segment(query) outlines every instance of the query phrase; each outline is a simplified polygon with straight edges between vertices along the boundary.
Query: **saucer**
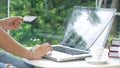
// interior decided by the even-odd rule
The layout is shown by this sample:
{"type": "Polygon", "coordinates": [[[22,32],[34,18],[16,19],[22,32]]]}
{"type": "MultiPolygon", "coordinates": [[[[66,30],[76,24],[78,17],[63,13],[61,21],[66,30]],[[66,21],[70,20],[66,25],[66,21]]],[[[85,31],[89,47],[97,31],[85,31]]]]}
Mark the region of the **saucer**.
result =
{"type": "Polygon", "coordinates": [[[92,64],[106,64],[107,62],[107,60],[103,59],[99,61],[96,61],[94,60],[90,57],[86,58],[85,57],[85,61],[92,64]]]}

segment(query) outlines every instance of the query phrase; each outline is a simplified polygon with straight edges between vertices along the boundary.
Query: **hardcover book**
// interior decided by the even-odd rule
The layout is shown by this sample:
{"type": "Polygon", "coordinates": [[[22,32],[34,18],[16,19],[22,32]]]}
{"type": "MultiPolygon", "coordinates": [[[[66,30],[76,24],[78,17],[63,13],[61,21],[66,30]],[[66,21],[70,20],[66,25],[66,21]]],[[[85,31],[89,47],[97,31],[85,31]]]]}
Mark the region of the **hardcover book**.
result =
{"type": "Polygon", "coordinates": [[[120,39],[113,39],[111,42],[112,45],[115,45],[120,46],[120,39]]]}
{"type": "Polygon", "coordinates": [[[109,47],[109,51],[113,51],[118,52],[118,47],[120,46],[116,46],[112,45],[109,47]]]}
{"type": "Polygon", "coordinates": [[[109,48],[108,56],[114,58],[119,58],[118,48],[120,47],[120,38],[116,38],[118,39],[114,39],[112,40],[110,45],[109,48]]]}
{"type": "Polygon", "coordinates": [[[109,51],[108,54],[109,57],[114,58],[119,58],[119,56],[118,52],[115,52],[109,51]]]}

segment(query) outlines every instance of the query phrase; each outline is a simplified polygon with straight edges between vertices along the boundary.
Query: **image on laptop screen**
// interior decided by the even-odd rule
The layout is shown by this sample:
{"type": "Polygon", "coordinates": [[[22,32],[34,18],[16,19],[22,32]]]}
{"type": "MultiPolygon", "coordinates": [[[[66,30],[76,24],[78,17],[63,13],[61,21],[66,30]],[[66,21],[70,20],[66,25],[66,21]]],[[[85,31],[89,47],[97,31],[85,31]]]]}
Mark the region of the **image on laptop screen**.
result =
{"type": "Polygon", "coordinates": [[[94,8],[90,7],[92,8],[85,7],[75,6],[74,7],[70,16],[69,21],[68,19],[68,24],[66,29],[65,34],[61,43],[62,45],[74,48],[85,50],[92,46],[93,43],[94,45],[94,43],[106,28],[112,21],[115,14],[115,9],[94,8]]]}

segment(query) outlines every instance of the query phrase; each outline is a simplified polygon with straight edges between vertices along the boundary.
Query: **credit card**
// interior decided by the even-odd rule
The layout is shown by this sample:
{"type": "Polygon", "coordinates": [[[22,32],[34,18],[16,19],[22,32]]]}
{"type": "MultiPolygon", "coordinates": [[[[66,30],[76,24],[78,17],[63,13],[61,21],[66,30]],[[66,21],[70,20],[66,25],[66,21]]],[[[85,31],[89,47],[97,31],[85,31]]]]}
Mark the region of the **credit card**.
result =
{"type": "Polygon", "coordinates": [[[34,21],[37,17],[38,16],[24,16],[23,19],[23,21],[30,22],[34,21]]]}

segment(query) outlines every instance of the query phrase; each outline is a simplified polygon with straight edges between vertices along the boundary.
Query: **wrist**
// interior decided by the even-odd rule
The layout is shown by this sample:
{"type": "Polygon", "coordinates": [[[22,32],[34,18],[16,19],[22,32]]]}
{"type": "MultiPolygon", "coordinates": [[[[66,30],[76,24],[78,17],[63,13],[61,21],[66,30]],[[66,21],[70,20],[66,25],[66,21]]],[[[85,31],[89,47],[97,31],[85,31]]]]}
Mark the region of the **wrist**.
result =
{"type": "Polygon", "coordinates": [[[30,60],[34,59],[34,52],[31,48],[30,50],[31,56],[29,59],[32,59],[30,60]]]}

